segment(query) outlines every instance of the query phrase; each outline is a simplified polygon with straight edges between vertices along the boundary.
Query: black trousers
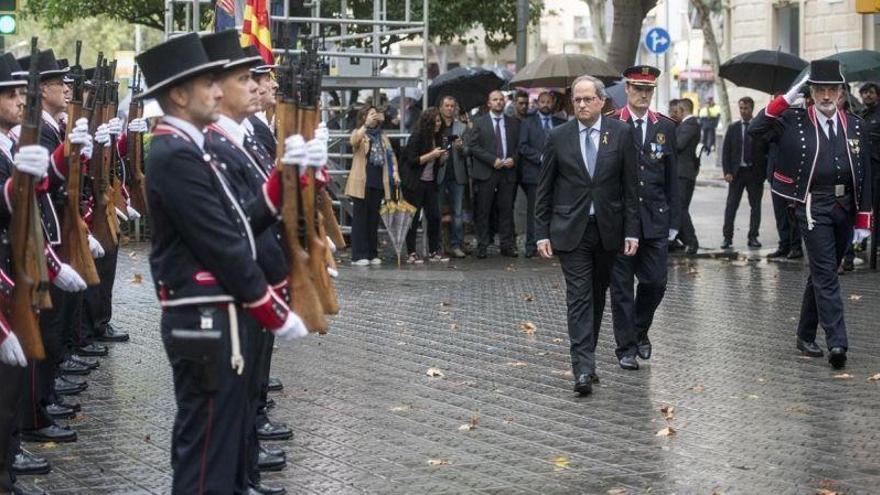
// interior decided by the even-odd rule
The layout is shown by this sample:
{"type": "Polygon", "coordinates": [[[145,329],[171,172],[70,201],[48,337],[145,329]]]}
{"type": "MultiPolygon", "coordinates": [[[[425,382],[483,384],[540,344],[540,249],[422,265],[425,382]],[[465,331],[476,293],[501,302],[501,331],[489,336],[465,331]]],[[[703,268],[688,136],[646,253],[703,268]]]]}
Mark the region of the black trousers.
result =
{"type": "Polygon", "coordinates": [[[664,238],[656,239],[640,239],[637,253],[633,256],[618,256],[615,261],[611,281],[611,297],[614,332],[617,345],[616,352],[618,358],[628,355],[635,356],[638,342],[648,342],[648,331],[652,324],[655,312],[664,297],[667,285],[667,272],[668,240],[664,238]],[[634,291],[635,279],[638,279],[638,284],[634,291]]]}
{"type": "Polygon", "coordinates": [[[848,195],[841,198],[835,198],[831,195],[821,195],[813,194],[811,215],[815,223],[813,229],[807,229],[806,205],[798,204],[796,214],[802,229],[804,243],[808,256],[810,270],[803,296],[797,333],[800,338],[808,342],[815,341],[818,325],[824,329],[828,348],[835,347],[847,348],[848,344],[843,309],[843,304],[837,269],[852,238],[855,210],[852,196],[848,195]]]}
{"type": "Polygon", "coordinates": [[[439,199],[439,190],[436,182],[419,181],[415,189],[404,189],[405,200],[418,207],[413,218],[413,223],[406,236],[407,253],[412,253],[416,251],[416,238],[419,225],[420,212],[424,212],[427,226],[428,248],[429,253],[441,251],[441,221],[439,199]]]}
{"type": "Polygon", "coordinates": [[[611,274],[617,252],[606,250],[602,245],[597,224],[591,220],[587,227],[581,240],[574,250],[566,252],[557,252],[566,282],[567,322],[570,341],[570,351],[574,376],[595,373],[595,351],[604,310],[606,293],[610,282],[611,274]]]}
{"type": "Polygon", "coordinates": [[[800,227],[794,212],[794,208],[791,201],[775,194],[771,194],[773,205],[776,224],[779,240],[778,249],[783,252],[788,252],[792,250],[800,250],[802,245],[800,227]]]}
{"type": "Polygon", "coordinates": [[[695,179],[679,178],[679,189],[681,197],[681,213],[679,238],[685,245],[697,247],[699,245],[689,208],[692,200],[695,188],[695,179]]]}
{"type": "Polygon", "coordinates": [[[729,185],[723,229],[723,234],[726,239],[733,239],[735,217],[744,191],[746,190],[751,211],[748,235],[749,239],[757,238],[759,234],[761,215],[761,201],[763,193],[764,171],[757,167],[740,167],[733,180],[729,185]]]}
{"type": "Polygon", "coordinates": [[[500,236],[500,246],[502,250],[515,250],[515,240],[513,216],[513,209],[517,184],[506,180],[502,172],[495,170],[488,180],[473,180],[473,184],[476,207],[476,230],[479,249],[486,249],[492,242],[490,230],[490,213],[493,209],[493,202],[498,221],[498,232],[500,236]]]}
{"type": "Polygon", "coordinates": [[[536,243],[537,239],[535,238],[536,224],[535,213],[537,184],[520,183],[519,186],[525,193],[527,202],[526,227],[525,251],[528,253],[534,253],[536,250],[536,243]]]}
{"type": "Polygon", "coordinates": [[[249,374],[248,389],[248,407],[247,416],[245,420],[248,427],[246,439],[246,453],[248,461],[248,480],[257,485],[261,479],[258,466],[259,441],[257,437],[257,428],[260,423],[261,413],[265,420],[265,400],[264,391],[268,393],[268,383],[269,367],[274,339],[273,334],[259,327],[253,334],[253,342],[249,356],[245,357],[246,366],[251,366],[253,371],[249,374]]]}
{"type": "MultiPolygon", "coordinates": [[[[171,463],[173,470],[172,494],[245,493],[247,489],[247,473],[246,440],[247,432],[253,425],[247,423],[249,402],[248,397],[249,374],[254,371],[254,363],[245,362],[244,373],[240,375],[231,368],[230,317],[227,307],[213,305],[164,308],[161,320],[161,331],[164,347],[172,368],[177,409],[172,433],[171,450],[171,463]],[[209,365],[174,345],[171,338],[172,329],[200,329],[206,315],[211,319],[212,329],[221,330],[222,336],[218,352],[203,354],[214,366],[209,365]],[[210,375],[214,380],[217,387],[210,387],[204,377],[210,375]]],[[[237,307],[237,313],[242,356],[249,355],[257,324],[237,307]]]]}
{"type": "Polygon", "coordinates": [[[381,220],[379,211],[384,195],[384,189],[365,187],[364,199],[352,198],[352,227],[351,232],[352,260],[371,259],[378,257],[378,230],[381,220]]]}
{"type": "Polygon", "coordinates": [[[111,250],[107,250],[105,256],[95,260],[97,270],[100,280],[100,285],[87,288],[84,298],[83,314],[86,330],[95,334],[103,334],[112,317],[112,292],[116,274],[118,251],[118,246],[111,250]]]}
{"type": "Polygon", "coordinates": [[[705,149],[707,150],[706,153],[708,153],[708,150],[714,150],[716,141],[716,129],[712,128],[704,127],[702,130],[702,142],[705,149]]]}
{"type": "Polygon", "coordinates": [[[20,416],[22,409],[23,390],[26,368],[0,364],[0,416],[0,493],[12,492],[12,486],[16,480],[11,470],[15,455],[20,451],[20,416]]]}

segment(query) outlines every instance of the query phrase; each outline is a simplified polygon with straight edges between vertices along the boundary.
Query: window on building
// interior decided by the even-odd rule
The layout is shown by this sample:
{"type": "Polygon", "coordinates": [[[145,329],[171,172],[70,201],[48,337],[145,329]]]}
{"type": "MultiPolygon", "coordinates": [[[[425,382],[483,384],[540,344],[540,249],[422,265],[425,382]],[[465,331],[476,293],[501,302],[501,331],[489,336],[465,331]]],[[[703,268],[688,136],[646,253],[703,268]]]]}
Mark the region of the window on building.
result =
{"type": "Polygon", "coordinates": [[[800,14],[798,5],[789,5],[774,8],[776,34],[777,32],[777,44],[782,50],[795,55],[799,55],[800,14]]]}

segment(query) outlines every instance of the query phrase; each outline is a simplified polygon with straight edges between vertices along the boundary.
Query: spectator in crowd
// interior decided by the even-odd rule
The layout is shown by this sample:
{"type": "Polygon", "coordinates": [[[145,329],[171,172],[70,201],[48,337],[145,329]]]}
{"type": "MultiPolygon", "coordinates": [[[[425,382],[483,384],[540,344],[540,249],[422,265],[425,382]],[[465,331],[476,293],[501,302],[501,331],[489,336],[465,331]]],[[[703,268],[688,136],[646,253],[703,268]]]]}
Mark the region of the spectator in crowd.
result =
{"type": "Polygon", "coordinates": [[[353,155],[352,167],[345,186],[345,194],[352,200],[353,210],[351,237],[352,253],[352,264],[359,266],[382,264],[378,251],[378,229],[380,221],[379,209],[383,199],[391,199],[391,189],[399,184],[398,164],[389,140],[382,130],[384,114],[371,104],[361,108],[357,115],[357,126],[350,138],[353,155]]]}
{"type": "Polygon", "coordinates": [[[520,90],[516,92],[515,97],[514,103],[515,107],[515,112],[514,116],[521,122],[528,116],[529,106],[529,95],[524,91],[520,90]]]}
{"type": "Polygon", "coordinates": [[[721,110],[719,106],[715,103],[714,98],[710,96],[706,100],[705,105],[699,110],[699,118],[703,134],[702,138],[703,152],[708,155],[714,151],[716,139],[716,131],[720,117],[721,110]]]}
{"type": "Polygon", "coordinates": [[[441,99],[440,106],[440,115],[443,121],[441,136],[441,146],[449,151],[451,160],[446,163],[450,166],[441,167],[437,174],[437,181],[441,188],[441,197],[445,197],[445,202],[449,207],[452,217],[452,222],[449,239],[450,253],[454,258],[462,258],[466,256],[463,250],[464,236],[464,197],[466,186],[468,182],[468,169],[464,143],[468,125],[457,118],[459,113],[458,105],[454,97],[446,96],[441,99]]]}
{"type": "Polygon", "coordinates": [[[761,244],[758,239],[761,217],[761,202],[766,169],[755,165],[754,155],[755,149],[752,145],[752,139],[748,131],[754,113],[754,101],[749,97],[744,97],[739,100],[739,108],[741,119],[730,124],[724,138],[722,154],[722,164],[725,181],[729,184],[723,229],[724,238],[721,249],[731,249],[735,218],[744,191],[747,191],[748,200],[751,210],[748,238],[748,248],[760,248],[761,244]]]}
{"type": "Polygon", "coordinates": [[[681,118],[678,114],[678,110],[677,105],[680,100],[678,99],[670,99],[668,103],[668,116],[678,124],[681,122],[681,118]]]}
{"type": "Polygon", "coordinates": [[[428,261],[448,261],[441,251],[439,189],[437,181],[438,175],[449,159],[449,151],[441,146],[442,142],[441,132],[443,121],[436,107],[430,107],[422,113],[404,151],[404,162],[402,178],[404,198],[419,210],[415,214],[413,223],[406,237],[408,256],[407,263],[418,263],[422,261],[416,250],[416,238],[420,213],[424,211],[428,241],[428,261]]]}
{"type": "Polygon", "coordinates": [[[686,247],[687,255],[697,255],[699,244],[689,209],[695,188],[696,178],[699,173],[700,158],[695,151],[700,140],[700,125],[693,113],[693,102],[687,98],[675,100],[674,111],[679,123],[676,129],[676,150],[679,184],[679,192],[681,196],[681,215],[679,239],[686,247]]]}

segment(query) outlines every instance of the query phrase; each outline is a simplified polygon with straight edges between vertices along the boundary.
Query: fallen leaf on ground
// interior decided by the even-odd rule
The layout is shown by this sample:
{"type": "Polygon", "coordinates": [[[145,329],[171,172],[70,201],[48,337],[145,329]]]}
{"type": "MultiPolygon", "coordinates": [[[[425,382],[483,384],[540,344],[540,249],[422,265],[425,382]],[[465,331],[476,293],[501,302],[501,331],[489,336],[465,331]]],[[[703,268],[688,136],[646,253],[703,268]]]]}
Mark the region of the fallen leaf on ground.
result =
{"type": "Polygon", "coordinates": [[[554,338],[553,341],[555,343],[562,343],[563,341],[563,339],[561,338],[554,338]]]}
{"type": "Polygon", "coordinates": [[[426,371],[426,375],[430,377],[441,377],[439,378],[445,377],[445,374],[438,368],[432,368],[434,367],[430,368],[426,371]]]}
{"type": "Polygon", "coordinates": [[[450,461],[446,459],[429,459],[426,463],[431,466],[450,465],[450,461]]]}
{"type": "Polygon", "coordinates": [[[692,391],[694,392],[699,393],[700,393],[704,391],[705,389],[703,385],[701,384],[697,384],[693,386],[688,389],[692,391]]]}
{"type": "Polygon", "coordinates": [[[543,356],[547,355],[547,352],[541,351],[542,352],[538,352],[535,354],[539,356],[543,356]]]}
{"type": "Polygon", "coordinates": [[[533,302],[535,298],[536,297],[532,294],[524,294],[523,296],[523,300],[527,302],[533,302]]]}
{"type": "Polygon", "coordinates": [[[674,414],[675,410],[674,406],[669,405],[665,405],[660,408],[661,413],[663,414],[665,419],[668,421],[674,420],[674,414]]]}
{"type": "Polygon", "coordinates": [[[441,315],[448,315],[451,313],[448,311],[438,311],[438,314],[441,315]]]}
{"type": "Polygon", "coordinates": [[[394,412],[399,412],[412,410],[412,406],[408,405],[402,405],[400,406],[395,406],[390,408],[389,411],[394,412]]]}
{"type": "Polygon", "coordinates": [[[857,294],[851,294],[849,298],[850,300],[854,301],[858,301],[862,299],[862,296],[857,294]]]}
{"type": "Polygon", "coordinates": [[[833,376],[834,379],[852,379],[854,376],[848,373],[842,373],[833,376]]]}
{"type": "Polygon", "coordinates": [[[873,382],[880,381],[880,373],[877,373],[867,378],[868,383],[869,382],[873,382]]]}
{"type": "Polygon", "coordinates": [[[536,334],[536,326],[533,322],[529,321],[524,321],[520,323],[520,327],[523,333],[530,336],[536,334]]]}
{"type": "Polygon", "coordinates": [[[457,331],[459,329],[459,325],[455,323],[454,323],[450,325],[450,329],[453,331],[457,331]]]}
{"type": "Polygon", "coordinates": [[[528,363],[520,361],[514,361],[512,362],[508,362],[507,364],[508,366],[517,367],[523,367],[528,366],[528,363]]]}
{"type": "Polygon", "coordinates": [[[662,437],[670,437],[676,435],[676,430],[671,427],[667,427],[658,431],[655,436],[662,437]]]}
{"type": "Polygon", "coordinates": [[[452,303],[448,301],[442,301],[438,304],[443,307],[448,307],[452,305],[452,303]]]}
{"type": "Polygon", "coordinates": [[[802,405],[793,405],[785,408],[785,412],[790,414],[803,415],[807,415],[808,411],[807,407],[802,405]]]}
{"type": "Polygon", "coordinates": [[[750,394],[746,396],[745,395],[745,399],[750,400],[755,400],[759,399],[759,396],[754,394],[750,394]]]}
{"type": "Polygon", "coordinates": [[[504,422],[509,423],[513,422],[515,419],[515,417],[511,416],[507,416],[503,418],[503,420],[504,422]]]}
{"type": "Polygon", "coordinates": [[[479,423],[480,419],[479,413],[475,413],[471,418],[469,422],[466,424],[461,425],[458,429],[461,431],[470,431],[477,428],[479,423]]]}
{"type": "Polygon", "coordinates": [[[40,448],[43,449],[52,449],[57,448],[57,443],[53,442],[46,442],[40,444],[40,448]]]}
{"type": "Polygon", "coordinates": [[[630,495],[631,493],[628,489],[624,488],[612,488],[612,489],[607,490],[606,495],[630,495]]]}
{"type": "Polygon", "coordinates": [[[130,283],[137,285],[142,284],[143,282],[143,276],[140,274],[135,273],[130,281],[130,283]]]}
{"type": "Polygon", "coordinates": [[[841,495],[840,492],[833,490],[823,488],[819,488],[816,492],[817,495],[841,495]]]}
{"type": "Polygon", "coordinates": [[[517,270],[516,269],[513,264],[509,265],[505,268],[505,271],[509,272],[513,272],[517,270]]]}
{"type": "Polygon", "coordinates": [[[151,443],[151,436],[150,434],[146,434],[144,437],[144,441],[149,443],[150,441],[151,443]]]}
{"type": "Polygon", "coordinates": [[[570,460],[568,456],[560,455],[553,458],[552,461],[555,467],[555,470],[558,471],[563,470],[568,468],[570,464],[570,460]]]}

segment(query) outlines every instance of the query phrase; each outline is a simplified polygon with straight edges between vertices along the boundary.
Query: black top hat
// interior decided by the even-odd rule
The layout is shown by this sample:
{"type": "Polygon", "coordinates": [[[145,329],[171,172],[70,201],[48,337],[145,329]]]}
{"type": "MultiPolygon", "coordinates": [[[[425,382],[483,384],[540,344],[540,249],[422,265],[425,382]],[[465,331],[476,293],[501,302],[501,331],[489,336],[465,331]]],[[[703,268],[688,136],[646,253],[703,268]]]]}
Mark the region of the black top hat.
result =
{"type": "Polygon", "coordinates": [[[8,52],[0,56],[0,88],[27,86],[27,81],[18,77],[16,73],[20,72],[20,68],[14,56],[8,52]]]}
{"type": "Polygon", "coordinates": [[[152,97],[161,90],[178,84],[192,78],[221,68],[229,60],[220,60],[212,61],[207,55],[197,34],[189,33],[168,40],[147,50],[136,56],[136,62],[143,74],[146,88],[137,98],[152,97]]]}
{"type": "MultiPolygon", "coordinates": [[[[278,66],[274,64],[264,64],[262,65],[258,65],[252,68],[251,67],[251,72],[256,75],[267,74],[278,66]]],[[[244,49],[246,56],[250,57],[259,56],[263,60],[257,47],[253,45],[247,45],[244,49]]]]}
{"type": "Polygon", "coordinates": [[[627,68],[623,71],[622,75],[626,82],[635,85],[656,87],[656,79],[660,76],[661,71],[655,67],[646,65],[640,65],[627,68]]]}
{"type": "Polygon", "coordinates": [[[840,70],[840,63],[836,60],[815,60],[810,62],[810,73],[808,81],[811,84],[845,84],[846,82],[840,70]]]}
{"type": "Polygon", "coordinates": [[[255,65],[264,61],[258,53],[256,56],[250,56],[246,54],[239,41],[239,33],[234,29],[229,29],[221,32],[209,34],[202,36],[201,41],[208,56],[212,60],[225,60],[228,62],[224,65],[224,69],[228,69],[246,65],[255,65]]]}
{"type": "MultiPolygon", "coordinates": [[[[64,74],[69,71],[69,68],[64,68],[60,67],[52,49],[43,50],[38,53],[37,65],[41,81],[55,77],[60,77],[64,74]]],[[[31,55],[16,59],[25,75],[30,68],[31,60],[31,55]]]]}

